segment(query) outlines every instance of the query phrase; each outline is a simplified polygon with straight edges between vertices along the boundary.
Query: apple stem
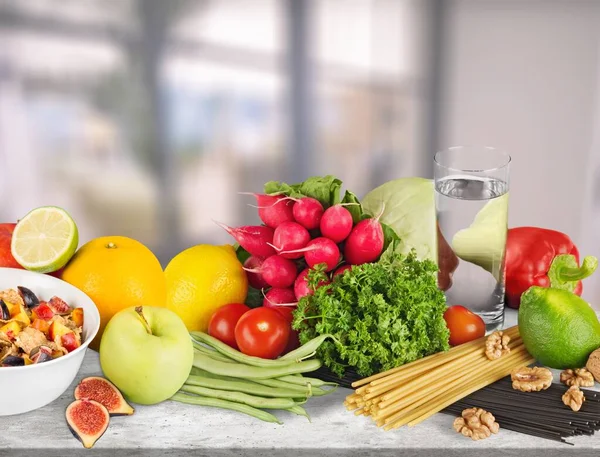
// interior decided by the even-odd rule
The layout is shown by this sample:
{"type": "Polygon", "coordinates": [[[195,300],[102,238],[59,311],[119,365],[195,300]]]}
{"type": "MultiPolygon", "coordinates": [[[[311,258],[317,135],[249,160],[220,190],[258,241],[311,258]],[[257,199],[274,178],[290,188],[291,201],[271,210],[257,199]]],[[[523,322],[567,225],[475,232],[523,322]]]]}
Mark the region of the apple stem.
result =
{"type": "Polygon", "coordinates": [[[151,335],[152,335],[152,331],[148,322],[143,314],[143,307],[141,306],[139,306],[135,308],[136,313],[138,314],[142,321],[145,327],[147,332],[151,335]]]}

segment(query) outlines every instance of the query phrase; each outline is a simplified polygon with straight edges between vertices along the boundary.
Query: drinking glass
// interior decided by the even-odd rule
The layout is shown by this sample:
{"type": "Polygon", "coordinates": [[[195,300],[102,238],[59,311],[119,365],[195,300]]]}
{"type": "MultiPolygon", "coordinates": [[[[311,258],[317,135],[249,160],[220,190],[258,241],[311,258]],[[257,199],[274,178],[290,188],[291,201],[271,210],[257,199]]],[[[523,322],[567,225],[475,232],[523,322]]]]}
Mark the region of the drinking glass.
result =
{"type": "Polygon", "coordinates": [[[448,305],[463,305],[481,317],[486,325],[486,331],[491,331],[504,326],[504,301],[505,289],[504,266],[508,219],[509,164],[512,158],[505,152],[491,147],[459,146],[436,152],[434,159],[434,176],[436,215],[438,227],[438,263],[440,267],[440,288],[445,291],[448,305]]]}

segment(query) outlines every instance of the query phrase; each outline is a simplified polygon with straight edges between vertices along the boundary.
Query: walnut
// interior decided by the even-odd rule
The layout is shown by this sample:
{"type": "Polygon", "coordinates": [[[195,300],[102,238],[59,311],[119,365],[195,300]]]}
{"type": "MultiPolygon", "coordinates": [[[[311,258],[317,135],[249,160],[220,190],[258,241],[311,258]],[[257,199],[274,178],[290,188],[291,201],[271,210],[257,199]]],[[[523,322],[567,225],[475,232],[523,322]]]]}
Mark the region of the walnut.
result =
{"type": "Polygon", "coordinates": [[[499,424],[495,421],[495,417],[490,413],[480,408],[470,408],[462,411],[461,417],[456,418],[453,424],[453,428],[459,433],[474,440],[484,439],[490,437],[492,433],[496,434],[499,430],[499,424]]]}
{"type": "Polygon", "coordinates": [[[549,369],[541,367],[535,367],[531,368],[525,367],[521,367],[513,370],[511,374],[512,385],[513,389],[525,392],[532,392],[548,389],[552,383],[553,377],[552,373],[549,369]]]}
{"type": "Polygon", "coordinates": [[[585,368],[571,370],[573,369],[568,369],[564,371],[560,374],[560,381],[568,386],[593,387],[595,383],[593,375],[585,368]]]}
{"type": "Polygon", "coordinates": [[[566,391],[562,397],[562,400],[565,405],[570,407],[574,411],[579,411],[585,399],[584,393],[581,391],[577,385],[573,385],[566,391]]]}
{"type": "Polygon", "coordinates": [[[485,354],[489,360],[493,360],[498,359],[504,355],[510,353],[510,348],[507,346],[510,341],[510,337],[506,335],[501,331],[496,331],[489,335],[486,341],[485,348],[486,346],[485,354]]]}
{"type": "Polygon", "coordinates": [[[600,382],[600,348],[591,353],[586,364],[586,369],[592,374],[596,381],[600,382]]]}

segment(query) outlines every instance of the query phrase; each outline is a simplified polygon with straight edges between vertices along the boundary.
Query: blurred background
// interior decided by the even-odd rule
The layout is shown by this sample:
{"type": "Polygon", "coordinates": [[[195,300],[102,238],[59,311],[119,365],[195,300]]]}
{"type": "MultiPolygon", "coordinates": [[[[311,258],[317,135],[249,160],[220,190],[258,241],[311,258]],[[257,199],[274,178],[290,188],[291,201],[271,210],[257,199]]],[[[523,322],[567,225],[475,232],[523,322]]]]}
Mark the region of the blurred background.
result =
{"type": "MultiPolygon", "coordinates": [[[[33,207],[50,204],[64,207],[75,217],[83,242],[98,236],[116,234],[134,237],[152,248],[164,265],[180,250],[197,243],[231,241],[210,219],[237,225],[257,222],[250,197],[237,194],[243,191],[259,192],[268,180],[296,182],[317,174],[334,174],[359,196],[387,180],[411,176],[432,177],[432,157],[436,150],[459,144],[481,144],[503,148],[512,155],[510,225],[537,225],[567,232],[585,254],[600,254],[600,2],[592,0],[125,0],[0,0],[0,221],[15,221],[33,207]]],[[[586,280],[586,298],[600,302],[600,278],[586,280]]]]}

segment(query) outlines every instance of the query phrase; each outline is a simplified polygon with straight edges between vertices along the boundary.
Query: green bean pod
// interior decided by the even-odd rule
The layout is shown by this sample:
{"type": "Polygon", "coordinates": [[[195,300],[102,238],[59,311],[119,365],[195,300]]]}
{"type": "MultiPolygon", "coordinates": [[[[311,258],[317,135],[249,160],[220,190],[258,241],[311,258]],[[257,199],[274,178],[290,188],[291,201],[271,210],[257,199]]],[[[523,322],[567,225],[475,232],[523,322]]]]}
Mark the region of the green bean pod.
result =
{"type": "Polygon", "coordinates": [[[225,400],[189,395],[178,392],[171,397],[171,400],[179,402],[193,405],[214,407],[219,408],[232,410],[246,414],[266,422],[281,424],[283,423],[275,416],[267,412],[247,405],[225,400]]]}
{"type": "Polygon", "coordinates": [[[290,361],[301,361],[315,354],[317,350],[326,339],[330,338],[337,342],[334,336],[330,334],[323,334],[319,336],[312,339],[303,345],[292,351],[284,355],[277,360],[281,361],[283,360],[290,361]]]}
{"type": "Polygon", "coordinates": [[[195,341],[193,341],[193,345],[195,350],[208,356],[215,360],[217,360],[229,363],[237,363],[237,362],[212,349],[210,349],[195,341]]]}
{"type": "Polygon", "coordinates": [[[213,389],[203,387],[184,384],[180,390],[205,397],[215,398],[235,402],[262,409],[282,409],[284,410],[295,406],[294,400],[290,398],[265,398],[240,392],[236,392],[213,389]]]}
{"type": "Polygon", "coordinates": [[[291,376],[289,375],[287,376],[280,377],[276,379],[292,384],[301,385],[306,385],[310,383],[313,387],[333,386],[337,386],[337,383],[331,382],[326,382],[320,379],[307,377],[303,376],[302,377],[296,376],[291,376]]]}
{"type": "Polygon", "coordinates": [[[292,365],[297,363],[295,359],[290,360],[286,359],[276,359],[274,360],[251,356],[246,355],[239,351],[229,346],[215,338],[203,332],[195,332],[190,332],[193,339],[197,340],[210,346],[223,355],[237,362],[256,367],[267,368],[271,368],[282,367],[292,365]]]}
{"type": "Polygon", "coordinates": [[[273,388],[277,388],[295,391],[302,395],[299,396],[310,396],[312,390],[307,386],[303,386],[294,384],[290,384],[276,379],[254,379],[253,381],[259,384],[273,388]]]}
{"type": "Polygon", "coordinates": [[[302,407],[298,405],[285,409],[288,411],[294,413],[294,414],[303,416],[307,418],[310,423],[311,419],[309,415],[306,410],[302,407]]]}
{"type": "Polygon", "coordinates": [[[299,397],[298,391],[286,389],[268,387],[251,381],[242,380],[238,378],[224,379],[217,379],[209,377],[197,375],[190,375],[185,382],[187,385],[238,392],[264,397],[281,398],[291,398],[295,399],[299,397]]]}
{"type": "Polygon", "coordinates": [[[246,379],[271,379],[291,374],[315,371],[322,366],[322,362],[318,359],[314,359],[288,365],[267,368],[247,365],[224,362],[215,360],[204,354],[197,352],[194,355],[194,366],[215,374],[246,379]]]}

